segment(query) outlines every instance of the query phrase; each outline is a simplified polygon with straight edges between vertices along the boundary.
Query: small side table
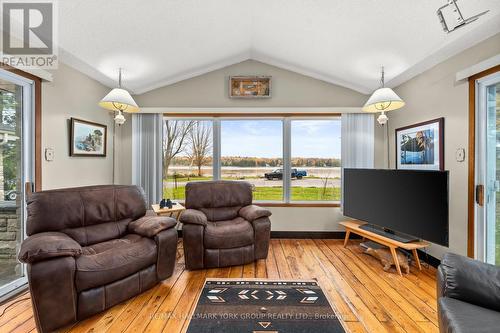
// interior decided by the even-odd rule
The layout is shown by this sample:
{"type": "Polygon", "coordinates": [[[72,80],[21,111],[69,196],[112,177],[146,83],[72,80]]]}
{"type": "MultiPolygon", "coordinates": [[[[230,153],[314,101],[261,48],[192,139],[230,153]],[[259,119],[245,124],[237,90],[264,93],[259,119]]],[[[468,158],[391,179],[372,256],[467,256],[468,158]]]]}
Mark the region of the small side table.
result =
{"type": "Polygon", "coordinates": [[[152,207],[153,211],[159,216],[166,216],[175,217],[178,221],[182,213],[186,208],[182,205],[179,203],[176,204],[171,207],[173,208],[164,207],[166,208],[160,208],[159,204],[153,204],[152,207]]]}

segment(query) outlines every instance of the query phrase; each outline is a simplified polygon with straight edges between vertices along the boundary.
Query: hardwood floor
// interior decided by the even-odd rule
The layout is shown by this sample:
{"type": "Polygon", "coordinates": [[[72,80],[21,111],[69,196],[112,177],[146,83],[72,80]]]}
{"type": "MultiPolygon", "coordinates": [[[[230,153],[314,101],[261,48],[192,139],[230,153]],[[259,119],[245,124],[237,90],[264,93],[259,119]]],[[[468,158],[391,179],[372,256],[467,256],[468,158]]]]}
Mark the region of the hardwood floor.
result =
{"type": "MultiPolygon", "coordinates": [[[[424,265],[422,272],[412,265],[410,275],[398,276],[393,268],[390,272],[383,272],[380,262],[369,256],[363,254],[358,241],[350,241],[348,247],[344,248],[341,240],[281,239],[272,239],[268,258],[248,265],[198,271],[188,271],[184,269],[184,260],[180,241],[178,251],[178,260],[173,276],[150,290],[103,313],[94,316],[60,331],[68,332],[185,332],[188,325],[186,318],[194,306],[197,295],[207,277],[234,278],[249,277],[279,279],[316,279],[349,332],[438,332],[436,301],[435,268],[424,265]]],[[[6,311],[0,318],[0,332],[36,332],[29,293],[26,293],[7,303],[0,306],[0,314],[6,311]]]]}

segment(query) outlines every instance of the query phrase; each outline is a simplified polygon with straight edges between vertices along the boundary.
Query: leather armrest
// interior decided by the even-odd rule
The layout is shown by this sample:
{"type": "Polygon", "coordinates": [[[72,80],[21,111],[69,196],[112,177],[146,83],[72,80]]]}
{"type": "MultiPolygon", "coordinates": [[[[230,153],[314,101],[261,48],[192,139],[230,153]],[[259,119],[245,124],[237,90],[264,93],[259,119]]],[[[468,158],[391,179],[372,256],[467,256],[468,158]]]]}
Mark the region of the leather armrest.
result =
{"type": "Polygon", "coordinates": [[[205,228],[203,225],[195,224],[184,224],[182,231],[184,255],[186,269],[190,270],[201,269],[204,267],[204,255],[205,251],[204,246],[204,238],[205,228]]]}
{"type": "Polygon", "coordinates": [[[186,224],[195,224],[205,226],[207,225],[207,219],[206,215],[202,212],[198,210],[192,209],[188,209],[184,211],[183,211],[180,217],[180,222],[186,224]]]}
{"type": "Polygon", "coordinates": [[[445,296],[444,294],[446,286],[445,275],[444,270],[442,265],[441,265],[437,268],[436,273],[436,282],[437,286],[436,290],[437,294],[437,299],[438,299],[445,296]]]}
{"type": "Polygon", "coordinates": [[[175,227],[177,223],[175,219],[171,217],[146,215],[136,220],[129,223],[128,228],[130,232],[140,235],[144,237],[152,238],[162,231],[168,229],[175,227]]]}
{"type": "Polygon", "coordinates": [[[156,266],[157,276],[159,280],[164,280],[172,275],[175,267],[177,251],[178,237],[177,231],[175,228],[171,228],[160,232],[154,238],[157,245],[157,264],[156,266]]]}
{"type": "Polygon", "coordinates": [[[239,215],[248,221],[252,222],[253,221],[263,217],[267,217],[271,216],[272,213],[268,209],[254,205],[243,206],[239,211],[239,215]]]}
{"type": "Polygon", "coordinates": [[[82,254],[82,248],[76,241],[64,233],[58,232],[44,232],[42,233],[38,233],[28,237],[22,243],[18,257],[21,262],[28,263],[32,263],[58,257],[68,256],[77,257],[82,254]]]}
{"type": "Polygon", "coordinates": [[[500,311],[500,267],[488,264],[452,253],[447,253],[443,258],[439,270],[441,284],[438,289],[442,296],[449,297],[480,306],[494,310],[500,311]]]}
{"type": "Polygon", "coordinates": [[[33,310],[38,332],[42,333],[59,331],[63,327],[78,320],[77,307],[78,298],[75,286],[76,262],[74,257],[59,257],[48,260],[37,262],[28,265],[27,270],[31,297],[33,304],[33,310]]]}
{"type": "Polygon", "coordinates": [[[271,223],[269,218],[266,216],[257,219],[251,222],[254,230],[254,249],[255,259],[264,259],[268,257],[269,244],[271,229],[271,223]]]}

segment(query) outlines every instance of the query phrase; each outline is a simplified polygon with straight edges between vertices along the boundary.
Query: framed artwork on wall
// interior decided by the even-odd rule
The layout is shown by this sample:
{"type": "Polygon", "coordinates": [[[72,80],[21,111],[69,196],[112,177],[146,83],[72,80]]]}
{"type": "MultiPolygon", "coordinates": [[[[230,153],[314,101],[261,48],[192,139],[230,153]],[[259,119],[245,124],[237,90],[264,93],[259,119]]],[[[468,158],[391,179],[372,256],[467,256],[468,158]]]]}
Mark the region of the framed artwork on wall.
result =
{"type": "Polygon", "coordinates": [[[444,170],[444,118],[439,118],[399,128],[395,130],[396,148],[396,169],[402,169],[431,170],[444,170]]]}
{"type": "Polygon", "coordinates": [[[84,156],[105,157],[107,149],[107,125],[96,123],[75,118],[71,118],[70,123],[70,156],[84,156]]]}
{"type": "Polygon", "coordinates": [[[229,81],[229,98],[246,98],[250,99],[255,98],[271,98],[271,76],[230,76],[229,81]]]}

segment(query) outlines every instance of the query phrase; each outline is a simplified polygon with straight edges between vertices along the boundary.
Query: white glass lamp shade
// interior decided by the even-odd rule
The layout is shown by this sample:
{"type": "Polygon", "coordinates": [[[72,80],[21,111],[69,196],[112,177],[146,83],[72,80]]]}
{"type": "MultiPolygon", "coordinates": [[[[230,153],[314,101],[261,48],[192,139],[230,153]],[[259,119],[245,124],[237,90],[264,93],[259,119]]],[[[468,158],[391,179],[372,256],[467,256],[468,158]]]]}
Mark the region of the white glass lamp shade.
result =
{"type": "Polygon", "coordinates": [[[138,106],[128,91],[120,88],[115,88],[108,93],[99,103],[102,108],[113,111],[120,111],[130,113],[138,112],[139,108],[138,106]]]}
{"type": "Polygon", "coordinates": [[[404,107],[405,103],[392,89],[384,87],[376,90],[371,96],[365,104],[362,109],[365,112],[385,112],[395,110],[404,107]]]}

